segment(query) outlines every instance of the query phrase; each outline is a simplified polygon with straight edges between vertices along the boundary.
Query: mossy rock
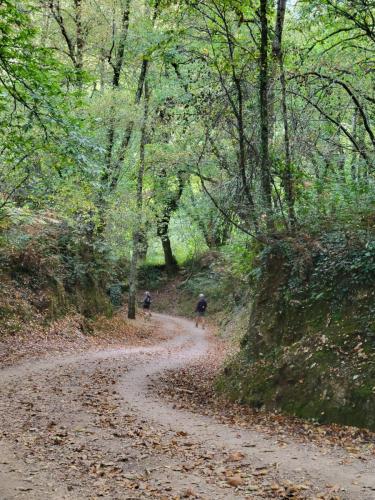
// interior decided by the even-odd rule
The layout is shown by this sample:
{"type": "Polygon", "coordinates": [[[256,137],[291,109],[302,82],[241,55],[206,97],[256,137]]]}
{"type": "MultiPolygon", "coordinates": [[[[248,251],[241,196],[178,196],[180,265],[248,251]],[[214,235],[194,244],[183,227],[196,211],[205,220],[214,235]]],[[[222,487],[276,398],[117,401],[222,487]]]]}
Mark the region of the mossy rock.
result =
{"type": "Polygon", "coordinates": [[[359,235],[353,236],[348,243],[342,235],[327,235],[319,241],[304,240],[282,241],[266,250],[260,260],[260,278],[255,289],[252,307],[249,314],[249,324],[241,343],[241,353],[229,362],[217,381],[217,390],[223,391],[233,399],[253,406],[281,410],[290,414],[323,422],[332,422],[375,429],[375,250],[365,251],[368,247],[375,249],[375,242],[371,245],[359,235]]]}

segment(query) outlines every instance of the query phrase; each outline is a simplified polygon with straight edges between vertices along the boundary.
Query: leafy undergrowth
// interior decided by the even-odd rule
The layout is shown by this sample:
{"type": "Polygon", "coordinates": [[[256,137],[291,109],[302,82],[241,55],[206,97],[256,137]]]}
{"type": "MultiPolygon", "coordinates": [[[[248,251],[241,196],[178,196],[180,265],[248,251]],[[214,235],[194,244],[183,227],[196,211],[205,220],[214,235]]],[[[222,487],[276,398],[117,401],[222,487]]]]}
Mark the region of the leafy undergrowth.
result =
{"type": "Polygon", "coordinates": [[[168,371],[161,377],[153,381],[153,389],[161,396],[169,401],[174,403],[176,407],[216,417],[220,422],[244,428],[248,428],[269,435],[276,436],[279,445],[286,445],[288,439],[298,440],[303,443],[312,442],[317,445],[324,448],[340,447],[350,454],[365,460],[367,456],[375,454],[375,433],[359,428],[334,424],[322,425],[276,412],[258,410],[253,408],[230,401],[215,392],[215,380],[220,372],[223,355],[223,350],[218,347],[216,351],[187,367],[177,370],[168,371]]]}
{"type": "Polygon", "coordinates": [[[47,327],[43,327],[36,323],[30,325],[30,330],[3,337],[0,343],[0,367],[11,365],[25,359],[42,357],[49,354],[68,353],[72,354],[90,349],[109,347],[119,347],[131,345],[149,345],[166,339],[160,329],[155,329],[141,312],[135,321],[126,320],[126,310],[122,310],[110,318],[103,316],[94,321],[89,322],[80,314],[69,315],[52,323],[47,327]]]}
{"type": "Polygon", "coordinates": [[[111,261],[108,254],[97,250],[84,227],[71,225],[63,218],[58,217],[52,212],[44,211],[32,214],[20,211],[19,217],[11,217],[6,227],[1,230],[0,238],[0,340],[9,335],[19,335],[27,337],[30,331],[39,330],[47,331],[47,326],[65,316],[69,317],[78,315],[89,319],[102,315],[111,316],[112,308],[106,290],[108,285],[118,272],[116,265],[111,261]]]}

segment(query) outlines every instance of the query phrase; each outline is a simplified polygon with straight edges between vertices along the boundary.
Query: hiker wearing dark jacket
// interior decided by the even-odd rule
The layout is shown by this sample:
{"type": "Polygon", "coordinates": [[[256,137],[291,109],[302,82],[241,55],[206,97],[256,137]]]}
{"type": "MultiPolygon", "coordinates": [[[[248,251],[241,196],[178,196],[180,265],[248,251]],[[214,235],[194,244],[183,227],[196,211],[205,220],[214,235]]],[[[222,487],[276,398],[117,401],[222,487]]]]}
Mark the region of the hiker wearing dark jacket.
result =
{"type": "Polygon", "coordinates": [[[143,300],[143,307],[145,314],[145,316],[151,317],[151,311],[150,311],[152,299],[151,300],[151,295],[149,291],[146,291],[143,300]]]}
{"type": "Polygon", "coordinates": [[[199,296],[199,300],[196,307],[195,311],[196,315],[196,320],[195,324],[197,328],[200,323],[202,324],[202,329],[206,328],[205,327],[205,315],[207,307],[207,302],[205,298],[204,294],[201,293],[199,296]]]}

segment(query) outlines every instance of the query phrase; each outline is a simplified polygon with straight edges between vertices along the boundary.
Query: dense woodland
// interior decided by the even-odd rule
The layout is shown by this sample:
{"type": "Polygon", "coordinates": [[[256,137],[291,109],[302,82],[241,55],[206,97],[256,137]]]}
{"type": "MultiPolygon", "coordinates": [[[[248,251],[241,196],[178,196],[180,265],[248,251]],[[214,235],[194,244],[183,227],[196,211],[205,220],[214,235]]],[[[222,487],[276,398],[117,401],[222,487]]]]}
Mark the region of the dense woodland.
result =
{"type": "MultiPolygon", "coordinates": [[[[169,276],[174,276],[178,268],[210,251],[216,251],[227,279],[202,283],[220,305],[220,285],[232,308],[238,307],[242,296],[255,293],[256,308],[243,341],[246,371],[249,363],[267,355],[273,366],[275,350],[330,329],[335,336],[344,323],[348,349],[358,346],[369,366],[364,383],[353,398],[374,402],[375,374],[371,362],[375,339],[373,284],[375,273],[375,187],[374,182],[375,148],[375,4],[373,0],[248,1],[216,0],[167,1],[163,0],[0,0],[0,237],[2,266],[42,269],[46,261],[49,275],[58,275],[62,266],[67,291],[79,286],[88,277],[102,288],[115,281],[126,281],[130,319],[135,317],[139,266],[163,264],[169,276]]],[[[328,412],[329,419],[375,425],[353,413],[328,412]]],[[[307,410],[286,405],[286,410],[310,416],[321,410],[307,410]]],[[[256,387],[246,401],[264,403],[256,387]]],[[[326,369],[336,363],[319,359],[326,369]]],[[[354,374],[346,372],[341,375],[346,382],[354,374]]],[[[231,392],[239,390],[232,381],[231,392]]]]}

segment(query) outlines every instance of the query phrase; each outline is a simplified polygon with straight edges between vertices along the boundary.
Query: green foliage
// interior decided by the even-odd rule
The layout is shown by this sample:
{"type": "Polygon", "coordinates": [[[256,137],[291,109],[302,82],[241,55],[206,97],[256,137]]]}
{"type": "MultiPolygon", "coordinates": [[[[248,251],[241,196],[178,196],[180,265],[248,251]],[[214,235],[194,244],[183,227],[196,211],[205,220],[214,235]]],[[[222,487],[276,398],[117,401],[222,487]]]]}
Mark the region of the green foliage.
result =
{"type": "MultiPolygon", "coordinates": [[[[374,206],[372,165],[373,153],[372,131],[373,109],[371,72],[365,70],[372,43],[369,8],[361,1],[340,4],[321,0],[291,6],[286,13],[283,42],[287,116],[283,115],[281,77],[273,51],[269,51],[270,108],[269,159],[272,181],[272,210],[264,206],[260,153],[259,78],[260,31],[257,4],[245,6],[226,1],[210,6],[160,4],[131,2],[127,31],[121,23],[126,3],[106,1],[97,9],[87,3],[79,13],[74,2],[67,2],[59,16],[53,3],[43,7],[7,0],[1,4],[0,82],[1,184],[0,218],[8,216],[1,205],[41,210],[48,207],[74,222],[81,219],[103,233],[114,257],[130,257],[133,228],[140,226],[149,244],[147,260],[154,263],[164,260],[157,234],[163,222],[179,264],[211,248],[219,248],[229,241],[234,227],[241,229],[247,237],[235,233],[226,251],[236,277],[250,274],[256,246],[251,240],[251,234],[291,230],[285,178],[291,176],[297,225],[308,233],[319,233],[320,229],[372,228],[371,214],[374,206]],[[150,92],[144,179],[142,215],[136,214],[135,194],[143,104],[139,86],[142,66],[146,60],[150,92]],[[285,150],[284,117],[289,123],[291,159],[288,165],[285,150]],[[124,53],[117,87],[112,83],[122,44],[124,53]],[[85,27],[79,42],[79,18],[85,27]],[[248,21],[255,20],[253,32],[249,33],[248,21]],[[241,107],[243,131],[238,120],[241,107]],[[245,154],[245,164],[241,167],[241,154],[245,154]],[[129,129],[128,145],[123,144],[129,129]],[[106,22],[113,17],[113,28],[106,22]],[[361,43],[352,45],[357,36],[361,43]]],[[[276,11],[270,3],[268,13],[270,28],[275,24],[276,11]]],[[[269,44],[274,42],[274,29],[269,29],[269,44]]]]}
{"type": "Polygon", "coordinates": [[[244,283],[248,284],[251,276],[253,276],[256,265],[255,261],[258,256],[259,250],[259,244],[255,241],[250,240],[249,238],[242,234],[235,231],[232,237],[228,244],[221,248],[227,265],[234,277],[244,283]]]}
{"type": "Polygon", "coordinates": [[[167,279],[164,265],[159,265],[151,264],[147,263],[140,266],[139,271],[139,283],[140,287],[146,290],[155,290],[159,289],[166,283],[167,279]]]}

